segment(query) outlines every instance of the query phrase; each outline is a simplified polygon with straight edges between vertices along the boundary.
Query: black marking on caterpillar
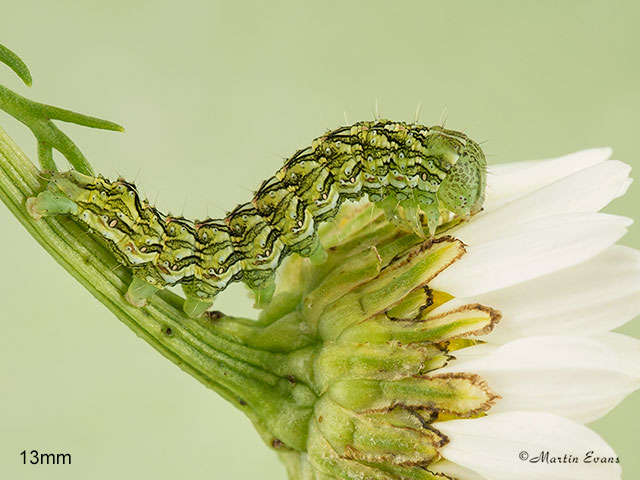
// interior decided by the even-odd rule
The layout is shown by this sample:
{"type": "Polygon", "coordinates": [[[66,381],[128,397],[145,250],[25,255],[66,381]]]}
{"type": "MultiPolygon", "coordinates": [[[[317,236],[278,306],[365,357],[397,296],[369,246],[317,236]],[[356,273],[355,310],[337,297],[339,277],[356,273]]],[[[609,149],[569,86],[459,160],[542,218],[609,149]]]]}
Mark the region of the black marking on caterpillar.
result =
{"type": "Polygon", "coordinates": [[[442,128],[379,120],[371,122],[361,122],[331,131],[313,141],[311,146],[298,151],[270,178],[263,182],[251,202],[239,205],[223,219],[208,219],[200,222],[164,215],[139,197],[134,185],[120,179],[113,182],[101,177],[89,177],[76,172],[52,173],[46,190],[28,201],[28,207],[33,216],[71,214],[103,238],[122,263],[133,270],[134,278],[126,297],[134,305],[142,305],[156,289],[181,283],[186,295],[185,311],[191,315],[200,314],[210,306],[215,296],[233,282],[243,281],[264,301],[269,301],[273,292],[275,271],[286,256],[293,253],[308,257],[322,258],[323,252],[316,232],[319,224],[334,218],[343,202],[359,200],[365,195],[385,209],[389,218],[424,237],[423,225],[417,219],[422,212],[428,234],[433,235],[437,226],[453,216],[466,217],[479,211],[483,204],[486,179],[486,160],[480,147],[463,133],[442,128]],[[398,220],[396,213],[399,204],[406,218],[398,220]]]}

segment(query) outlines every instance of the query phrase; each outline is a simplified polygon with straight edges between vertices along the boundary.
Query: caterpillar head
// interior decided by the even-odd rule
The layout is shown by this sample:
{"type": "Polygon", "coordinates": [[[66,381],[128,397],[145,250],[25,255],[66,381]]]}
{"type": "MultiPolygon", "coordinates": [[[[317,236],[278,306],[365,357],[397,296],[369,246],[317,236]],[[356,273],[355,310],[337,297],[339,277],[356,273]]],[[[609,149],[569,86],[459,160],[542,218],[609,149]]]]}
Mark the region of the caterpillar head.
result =
{"type": "Polygon", "coordinates": [[[459,216],[464,217],[477,213],[482,208],[486,183],[486,159],[480,147],[474,141],[468,140],[461,154],[442,182],[438,191],[438,196],[443,205],[449,210],[459,216]]]}

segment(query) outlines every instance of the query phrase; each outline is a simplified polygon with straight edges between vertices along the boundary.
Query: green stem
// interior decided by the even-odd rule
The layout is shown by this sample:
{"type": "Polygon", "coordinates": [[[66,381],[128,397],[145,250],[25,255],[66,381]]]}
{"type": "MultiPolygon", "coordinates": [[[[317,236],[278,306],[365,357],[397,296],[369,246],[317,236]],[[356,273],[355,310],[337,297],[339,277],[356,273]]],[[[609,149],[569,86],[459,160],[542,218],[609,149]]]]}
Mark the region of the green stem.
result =
{"type": "Polygon", "coordinates": [[[252,321],[223,316],[215,321],[189,318],[182,313],[183,299],[166,290],[154,295],[146,307],[136,308],[125,302],[124,295],[131,280],[131,273],[119,265],[111,253],[95,238],[86,236],[86,231],[77,223],[65,217],[60,220],[53,216],[35,221],[25,210],[25,200],[43,189],[39,176],[39,171],[27,158],[4,131],[0,128],[0,198],[29,232],[60,264],[134,332],[167,358],[241,409],[252,421],[267,443],[273,445],[286,445],[303,450],[306,438],[307,424],[315,396],[309,387],[302,382],[294,381],[288,371],[295,371],[295,367],[287,368],[288,356],[248,346],[239,336],[233,334],[233,330],[241,330],[246,335],[260,335],[260,326],[252,327],[252,321]],[[234,325],[240,327],[217,330],[216,321],[228,327],[234,325]]]}
{"type": "Polygon", "coordinates": [[[55,170],[52,154],[54,148],[63,154],[77,171],[89,175],[93,175],[93,170],[89,162],[72,140],[55,125],[51,120],[57,120],[95,128],[117,131],[124,131],[123,127],[115,123],[95,117],[84,115],[68,110],[32,101],[1,85],[0,86],[0,109],[5,111],[23,123],[31,130],[38,140],[38,156],[42,167],[46,169],[55,170]]]}

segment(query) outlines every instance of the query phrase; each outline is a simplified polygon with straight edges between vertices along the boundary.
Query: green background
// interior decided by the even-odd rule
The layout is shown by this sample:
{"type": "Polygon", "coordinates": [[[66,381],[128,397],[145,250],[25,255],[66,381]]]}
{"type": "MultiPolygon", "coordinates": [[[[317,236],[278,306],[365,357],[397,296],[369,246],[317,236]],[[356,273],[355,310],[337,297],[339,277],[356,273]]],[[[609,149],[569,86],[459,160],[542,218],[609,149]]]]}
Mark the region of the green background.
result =
{"type": "MultiPolygon", "coordinates": [[[[611,145],[617,158],[640,167],[640,95],[640,43],[637,2],[569,2],[287,1],[249,2],[195,1],[169,2],[57,0],[59,1],[4,1],[0,9],[0,42],[19,53],[31,68],[35,85],[29,90],[6,68],[0,69],[0,82],[31,98],[117,121],[127,128],[126,134],[106,133],[75,127],[64,127],[102,174],[134,179],[160,209],[193,217],[215,216],[248,199],[261,180],[272,174],[286,157],[328,129],[349,122],[372,118],[376,100],[382,117],[411,121],[419,101],[423,124],[445,123],[483,142],[491,163],[557,156],[586,147],[611,145]]],[[[0,207],[1,248],[4,253],[0,289],[2,324],[0,339],[0,477],[8,479],[235,478],[283,479],[284,471],[241,414],[144,344],[50,259],[5,209],[0,207]],[[23,466],[19,451],[71,452],[72,466],[23,466]]],[[[619,452],[627,480],[640,478],[638,444],[640,393],[628,397],[617,410],[592,426],[619,452]]],[[[35,142],[25,127],[0,113],[1,124],[33,158],[35,142]]],[[[614,202],[608,211],[638,218],[640,188],[635,184],[624,198],[614,202]]],[[[217,305],[227,312],[250,313],[242,286],[225,293],[217,305]]],[[[640,228],[635,224],[622,242],[640,248],[640,228]]],[[[639,323],[621,330],[639,336],[639,323]]]]}

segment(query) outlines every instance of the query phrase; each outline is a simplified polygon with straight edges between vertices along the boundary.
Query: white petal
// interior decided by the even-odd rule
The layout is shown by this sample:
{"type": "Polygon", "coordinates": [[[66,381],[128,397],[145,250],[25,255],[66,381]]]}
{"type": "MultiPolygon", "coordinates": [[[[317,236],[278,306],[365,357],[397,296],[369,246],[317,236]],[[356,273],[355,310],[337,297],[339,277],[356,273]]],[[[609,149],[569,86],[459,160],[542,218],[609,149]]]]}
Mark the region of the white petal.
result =
{"type": "Polygon", "coordinates": [[[606,344],[593,338],[565,336],[531,337],[511,342],[489,351],[487,347],[479,349],[486,355],[479,358],[471,352],[474,347],[460,351],[459,359],[437,372],[466,372],[479,374],[495,392],[502,396],[491,410],[492,413],[523,410],[528,411],[540,411],[563,416],[584,423],[592,421],[606,414],[630,393],[640,387],[640,377],[637,366],[640,362],[640,341],[629,337],[622,339],[616,338],[618,349],[612,348],[606,344]],[[475,358],[464,361],[465,350],[475,358]]]}
{"type": "Polygon", "coordinates": [[[577,152],[555,159],[492,165],[488,171],[486,199],[484,206],[486,210],[492,210],[496,207],[534,191],[541,187],[588,167],[607,160],[611,154],[611,148],[596,148],[577,152]]]}
{"type": "Polygon", "coordinates": [[[437,463],[429,465],[428,468],[430,472],[438,473],[442,473],[450,477],[462,480],[487,480],[485,477],[476,472],[463,467],[462,466],[446,460],[442,460],[437,463]]]}
{"type": "MultiPolygon", "coordinates": [[[[478,244],[469,244],[466,255],[435,278],[432,287],[449,293],[455,296],[471,296],[516,284],[578,264],[598,254],[617,241],[625,233],[632,220],[627,218],[597,213],[575,213],[542,218],[521,226],[518,232],[478,244]]],[[[468,242],[463,236],[462,241],[468,242]]]]}
{"type": "Polygon", "coordinates": [[[504,343],[514,339],[535,335],[561,335],[566,334],[591,335],[608,331],[618,327],[640,314],[640,251],[624,246],[612,245],[605,251],[581,264],[513,286],[470,297],[458,298],[444,305],[448,309],[471,303],[480,303],[502,311],[502,319],[492,333],[482,338],[490,342],[504,343]]]}
{"type": "Polygon", "coordinates": [[[487,209],[487,213],[478,217],[456,230],[455,235],[470,244],[475,244],[497,235],[503,235],[507,232],[514,231],[529,221],[548,216],[576,212],[597,212],[615,198],[623,194],[631,183],[629,176],[630,166],[618,161],[605,161],[558,180],[491,211],[487,209]]]}
{"type": "Polygon", "coordinates": [[[433,425],[448,436],[451,442],[440,451],[446,459],[478,472],[490,480],[614,480],[620,478],[621,471],[618,463],[588,463],[584,461],[588,452],[593,452],[592,456],[616,459],[615,453],[600,437],[587,427],[558,416],[536,412],[510,412],[473,419],[465,419],[437,423],[433,425]],[[550,463],[542,462],[532,463],[532,459],[544,452],[549,452],[549,458],[562,457],[575,458],[578,463],[550,463]],[[526,455],[521,452],[526,452],[528,460],[520,460],[526,455]]]}
{"type": "Polygon", "coordinates": [[[640,378],[640,362],[638,359],[640,356],[640,341],[637,339],[623,334],[612,332],[608,332],[597,336],[595,338],[612,348],[616,350],[622,359],[625,371],[632,377],[638,379],[640,378]]]}

